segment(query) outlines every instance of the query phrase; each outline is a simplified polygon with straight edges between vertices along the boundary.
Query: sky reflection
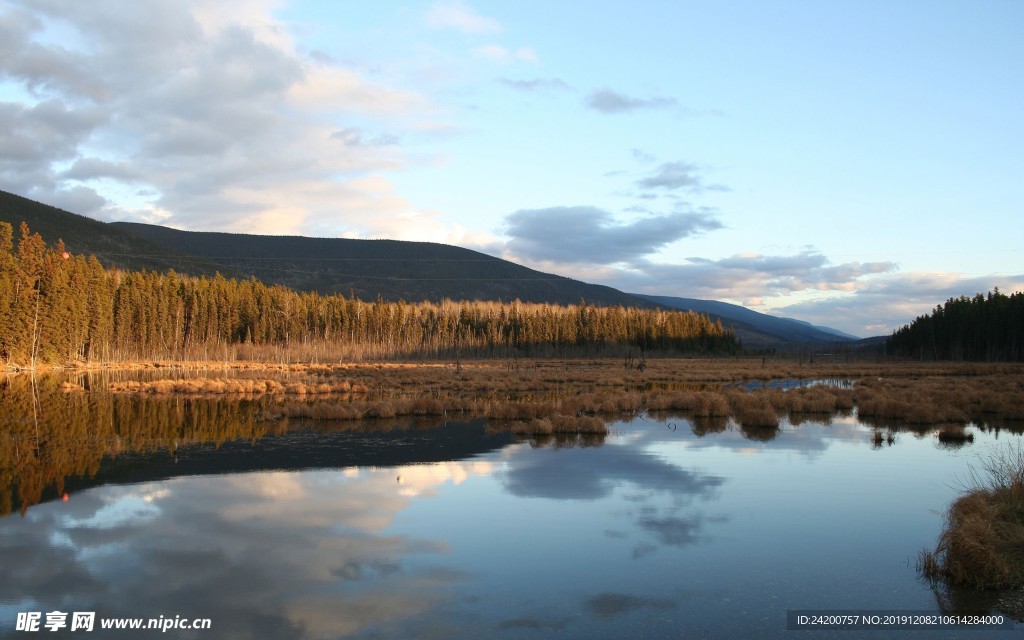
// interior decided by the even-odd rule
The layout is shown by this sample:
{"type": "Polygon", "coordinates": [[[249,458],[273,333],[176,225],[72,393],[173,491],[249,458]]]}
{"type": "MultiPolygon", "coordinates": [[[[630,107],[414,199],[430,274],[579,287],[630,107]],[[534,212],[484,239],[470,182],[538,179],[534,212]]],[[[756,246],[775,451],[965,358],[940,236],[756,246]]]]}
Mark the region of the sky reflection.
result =
{"type": "MultiPolygon", "coordinates": [[[[934,541],[955,473],[963,471],[976,450],[944,451],[926,439],[909,438],[885,453],[866,447],[871,430],[839,417],[830,424],[783,425],[773,441],[752,441],[733,429],[698,437],[684,420],[675,431],[656,421],[615,424],[603,446],[537,448],[524,441],[462,459],[416,464],[213,474],[95,487],[0,520],[0,636],[11,633],[18,610],[94,611],[104,617],[175,615],[212,618],[217,638],[599,637],[646,637],[689,632],[710,637],[784,636],[786,608],[935,608],[932,595],[917,579],[907,559],[934,541]]],[[[300,447],[291,454],[304,456],[317,439],[267,438],[252,447],[300,447]]],[[[988,434],[980,434],[976,447],[990,445],[988,434]]]]}

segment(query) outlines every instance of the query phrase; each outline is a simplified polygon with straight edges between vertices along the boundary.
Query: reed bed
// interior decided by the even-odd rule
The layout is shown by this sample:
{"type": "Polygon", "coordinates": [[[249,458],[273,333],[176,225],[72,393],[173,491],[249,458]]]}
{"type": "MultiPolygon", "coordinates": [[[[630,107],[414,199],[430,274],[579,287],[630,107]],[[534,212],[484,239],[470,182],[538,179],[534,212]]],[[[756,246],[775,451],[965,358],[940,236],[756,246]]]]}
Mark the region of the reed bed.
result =
{"type": "Polygon", "coordinates": [[[121,381],[110,383],[109,390],[115,393],[123,393],[161,395],[171,394],[192,395],[297,395],[364,394],[369,390],[363,385],[354,385],[346,381],[332,383],[322,382],[314,383],[281,381],[272,379],[216,378],[196,378],[194,379],[171,379],[148,381],[121,381]]]}
{"type": "Polygon", "coordinates": [[[577,417],[561,415],[556,415],[549,418],[535,418],[527,422],[518,421],[510,423],[507,428],[517,435],[548,435],[558,433],[562,434],[569,433],[573,434],[580,433],[602,435],[608,434],[608,428],[604,421],[594,417],[584,416],[577,417]]]}
{"type": "Polygon", "coordinates": [[[765,430],[771,433],[779,428],[779,418],[778,411],[772,401],[772,396],[777,392],[764,392],[760,391],[750,392],[731,390],[726,395],[734,418],[748,437],[753,435],[755,440],[768,435],[759,433],[760,430],[765,430]]]}
{"type": "Polygon", "coordinates": [[[934,550],[921,552],[917,569],[934,583],[942,582],[949,586],[976,589],[1024,589],[1024,448],[1016,445],[992,451],[972,477],[971,483],[962,496],[952,503],[946,516],[946,525],[934,550]]]}
{"type": "Polygon", "coordinates": [[[947,423],[965,425],[971,422],[990,420],[1019,421],[1024,419],[1024,377],[990,374],[963,378],[931,376],[905,378],[874,378],[858,381],[854,389],[853,397],[858,417],[873,424],[936,425],[947,423]]]}
{"type": "MultiPolygon", "coordinates": [[[[166,369],[173,378],[144,381],[120,380],[108,385],[113,393],[264,396],[283,399],[284,415],[327,420],[352,420],[406,416],[480,416],[496,422],[529,424],[557,417],[610,419],[646,414],[672,413],[692,419],[731,418],[742,428],[776,430],[784,417],[795,425],[807,420],[828,423],[834,415],[856,411],[860,420],[876,428],[925,430],[938,425],[1012,425],[1024,419],[1024,365],[916,363],[807,364],[789,361],[767,362],[757,359],[648,359],[642,371],[616,360],[509,360],[397,363],[337,363],[291,364],[238,362],[224,363],[149,363],[154,370],[166,369]],[[732,385],[753,380],[769,381],[790,378],[818,383],[786,390],[764,388],[748,391],[732,385]]],[[[694,427],[699,430],[720,428],[717,422],[694,427]]]]}
{"type": "Polygon", "coordinates": [[[523,359],[391,362],[367,363],[335,362],[301,363],[259,362],[244,360],[204,361],[183,361],[161,360],[64,367],[64,371],[186,369],[196,371],[218,371],[316,372],[322,375],[346,375],[376,371],[395,377],[418,377],[449,373],[473,379],[482,373],[487,377],[513,378],[524,377],[542,377],[558,382],[575,379],[603,379],[617,384],[640,380],[650,383],[728,383],[753,380],[804,379],[844,379],[931,377],[1017,376],[1018,381],[1024,372],[1024,365],[1015,363],[948,363],[936,362],[810,363],[787,359],[737,358],[651,358],[645,360],[645,368],[625,367],[619,359],[575,359],[569,360],[523,359]]]}

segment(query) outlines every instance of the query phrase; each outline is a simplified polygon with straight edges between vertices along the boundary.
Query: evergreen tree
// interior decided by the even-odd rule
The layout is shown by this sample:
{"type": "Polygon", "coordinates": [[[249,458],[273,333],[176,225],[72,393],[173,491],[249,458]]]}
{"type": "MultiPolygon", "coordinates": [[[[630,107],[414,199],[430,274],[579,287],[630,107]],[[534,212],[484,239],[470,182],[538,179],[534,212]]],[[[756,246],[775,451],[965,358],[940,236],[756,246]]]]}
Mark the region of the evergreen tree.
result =
{"type": "Polygon", "coordinates": [[[949,299],[945,304],[935,308],[930,315],[920,317],[895,332],[887,341],[887,352],[893,355],[933,360],[1024,361],[1024,293],[1017,293],[1007,296],[996,289],[986,295],[978,294],[971,298],[964,296],[949,299]]]}

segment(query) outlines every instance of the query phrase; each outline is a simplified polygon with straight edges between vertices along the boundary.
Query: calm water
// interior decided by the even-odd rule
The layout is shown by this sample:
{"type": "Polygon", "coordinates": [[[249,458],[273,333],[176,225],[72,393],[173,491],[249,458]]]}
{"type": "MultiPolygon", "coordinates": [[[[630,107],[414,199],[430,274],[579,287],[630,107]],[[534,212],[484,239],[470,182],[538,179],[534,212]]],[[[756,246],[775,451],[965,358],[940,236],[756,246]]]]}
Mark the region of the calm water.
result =
{"type": "MultiPolygon", "coordinates": [[[[40,634],[91,637],[300,638],[704,638],[776,637],[907,638],[907,632],[786,632],[786,609],[906,609],[938,611],[937,595],[915,575],[914,562],[919,550],[935,543],[945,509],[980,452],[1020,440],[1016,435],[975,432],[975,442],[957,450],[942,447],[935,436],[900,432],[891,446],[873,447],[872,432],[851,417],[783,426],[773,439],[758,441],[733,428],[697,437],[686,419],[619,421],[604,441],[530,443],[487,431],[483,422],[430,426],[401,420],[382,430],[301,425],[270,429],[252,417],[261,407],[238,402],[228,410],[181,399],[149,410],[135,402],[110,408],[110,419],[140,422],[74,436],[107,443],[114,436],[124,451],[115,459],[71,461],[77,470],[59,490],[47,485],[34,505],[20,503],[18,479],[0,529],[0,636],[34,637],[14,630],[19,611],[95,611],[98,617],[209,617],[212,631],[104,631],[40,634]],[[198,423],[203,415],[232,425],[225,431],[198,423]],[[135,446],[146,439],[168,441],[166,446],[135,446]],[[144,423],[175,433],[150,433],[144,423]]],[[[909,638],[1008,638],[1013,632],[910,632],[909,638]]],[[[6,427],[30,434],[32,426],[8,412],[6,427]]],[[[79,412],[106,412],[85,398],[79,412]]],[[[46,484],[45,479],[20,479],[23,486],[46,484]]]]}

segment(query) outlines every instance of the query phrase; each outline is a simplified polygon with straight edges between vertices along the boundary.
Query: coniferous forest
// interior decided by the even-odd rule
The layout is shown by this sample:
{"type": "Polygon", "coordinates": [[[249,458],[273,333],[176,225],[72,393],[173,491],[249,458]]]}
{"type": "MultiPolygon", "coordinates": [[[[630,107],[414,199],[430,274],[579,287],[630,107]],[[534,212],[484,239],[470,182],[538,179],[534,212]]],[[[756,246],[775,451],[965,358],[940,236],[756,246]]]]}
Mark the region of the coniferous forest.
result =
{"type": "Polygon", "coordinates": [[[922,316],[895,332],[887,341],[887,352],[891,355],[937,360],[1024,361],[1024,293],[1002,294],[997,288],[985,296],[979,293],[971,299],[965,296],[950,299],[944,304],[935,308],[930,315],[922,316]]]}
{"type": "Polygon", "coordinates": [[[133,272],[105,269],[95,257],[68,254],[61,241],[50,247],[23,223],[16,243],[11,225],[0,222],[0,358],[10,366],[157,359],[220,359],[243,353],[268,357],[274,354],[352,358],[532,355],[595,355],[628,348],[705,353],[735,352],[739,348],[732,331],[702,315],[691,312],[595,306],[583,303],[564,306],[515,302],[408,302],[366,301],[349,296],[299,292],[255,280],[183,276],[172,272],[133,272]]]}

